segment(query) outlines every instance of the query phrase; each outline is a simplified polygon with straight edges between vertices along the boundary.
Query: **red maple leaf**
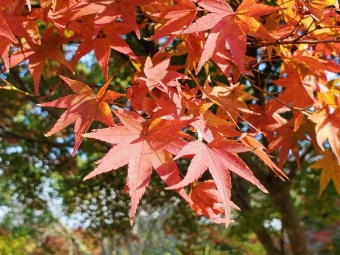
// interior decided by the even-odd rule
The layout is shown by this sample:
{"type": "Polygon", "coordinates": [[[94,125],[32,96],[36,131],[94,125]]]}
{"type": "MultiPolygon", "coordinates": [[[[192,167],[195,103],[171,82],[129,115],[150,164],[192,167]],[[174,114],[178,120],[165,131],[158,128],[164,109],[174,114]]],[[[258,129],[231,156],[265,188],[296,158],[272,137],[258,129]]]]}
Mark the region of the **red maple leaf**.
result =
{"type": "Polygon", "coordinates": [[[13,34],[8,25],[2,14],[2,10],[0,10],[0,54],[4,62],[6,68],[9,69],[10,64],[9,63],[9,56],[8,54],[11,43],[18,43],[17,39],[16,38],[13,34]]]}
{"type": "Polygon", "coordinates": [[[2,10],[0,10],[0,36],[3,37],[4,37],[15,43],[19,42],[17,40],[10,29],[7,23],[2,14],[2,10]]]}
{"type": "Polygon", "coordinates": [[[10,66],[9,55],[9,50],[11,45],[11,41],[7,38],[1,38],[1,35],[0,37],[0,56],[1,56],[3,61],[6,69],[9,70],[10,66]]]}
{"type": "Polygon", "coordinates": [[[139,113],[145,112],[146,113],[151,116],[154,110],[157,106],[155,102],[149,97],[148,98],[149,90],[145,83],[137,83],[130,87],[127,91],[127,96],[131,105],[132,105],[133,109],[139,113]]]}
{"type": "MultiPolygon", "coordinates": [[[[223,203],[220,194],[216,188],[216,184],[213,180],[209,180],[204,182],[199,183],[192,188],[189,195],[193,202],[190,206],[194,212],[199,216],[205,215],[204,216],[210,219],[215,223],[219,224],[226,223],[226,219],[221,217],[225,212],[223,207],[223,203]]],[[[240,209],[236,205],[231,202],[231,206],[236,209],[240,209]]]]}
{"type": "Polygon", "coordinates": [[[67,29],[71,30],[83,38],[83,40],[91,41],[98,33],[100,31],[95,32],[94,22],[95,24],[95,14],[91,14],[93,15],[88,15],[81,17],[78,19],[69,21],[68,26],[67,24],[67,29]]]}
{"type": "MultiPolygon", "coordinates": [[[[17,38],[23,37],[30,41],[37,44],[41,44],[39,31],[35,22],[38,19],[42,19],[42,16],[39,10],[30,10],[30,12],[24,15],[22,14],[21,5],[24,4],[23,1],[0,1],[0,5],[2,8],[0,11],[0,53],[3,59],[6,68],[9,69],[10,65],[9,54],[8,54],[11,44],[19,44],[17,38]]],[[[26,1],[30,3],[29,0],[26,1]]]]}
{"type": "MultiPolygon", "coordinates": [[[[191,121],[165,120],[159,118],[141,123],[136,119],[126,114],[115,111],[115,113],[118,117],[123,125],[117,126],[110,128],[96,130],[91,133],[86,134],[83,136],[93,138],[113,144],[113,148],[100,160],[97,168],[84,178],[85,180],[108,171],[115,170],[127,164],[128,168],[127,185],[131,199],[131,207],[129,215],[131,223],[136,213],[137,206],[149,182],[153,168],[164,182],[168,185],[174,185],[181,181],[179,169],[170,152],[176,153],[180,147],[186,143],[181,139],[181,130],[191,121]]],[[[175,190],[187,201],[192,201],[181,187],[175,190]]]]}
{"type": "Polygon", "coordinates": [[[136,55],[132,51],[128,44],[124,41],[120,35],[130,32],[131,28],[128,24],[119,22],[111,22],[102,28],[99,32],[95,38],[89,40],[85,38],[85,39],[79,46],[73,60],[74,64],[83,56],[93,50],[95,51],[95,55],[102,70],[106,79],[108,78],[108,65],[111,48],[130,57],[130,58],[139,63],[140,62],[136,55]]]}
{"type": "Polygon", "coordinates": [[[111,81],[111,79],[106,82],[95,96],[91,88],[79,81],[73,80],[66,77],[60,76],[76,94],[72,94],[47,103],[40,104],[40,106],[47,107],[68,108],[60,117],[53,127],[45,136],[50,136],[55,133],[75,122],[75,126],[74,130],[75,136],[75,143],[72,155],[74,156],[83,138],[82,135],[85,134],[93,121],[95,119],[109,126],[114,126],[111,110],[109,104],[112,104],[114,100],[123,96],[124,95],[107,89],[111,81]]]}
{"type": "Polygon", "coordinates": [[[244,63],[244,59],[246,48],[246,35],[252,36],[268,40],[273,40],[266,29],[264,27],[256,18],[281,9],[279,8],[257,3],[257,0],[246,0],[241,3],[235,13],[229,4],[223,1],[217,0],[195,0],[199,5],[205,9],[211,12],[199,19],[188,27],[184,32],[189,33],[210,30],[198,66],[198,72],[202,67],[219,49],[226,48],[228,49],[236,60],[237,64],[242,72],[245,72],[244,63]]]}
{"type": "Polygon", "coordinates": [[[230,199],[231,195],[231,182],[230,171],[231,171],[242,177],[255,185],[263,191],[268,192],[255,177],[249,167],[235,154],[249,151],[253,149],[238,142],[221,138],[217,138],[208,144],[198,141],[191,142],[182,148],[182,150],[176,155],[175,159],[185,156],[194,155],[192,159],[186,176],[181,182],[169,188],[176,189],[184,187],[192,183],[200,178],[204,172],[208,169],[211,174],[213,179],[222,198],[226,219],[226,225],[228,225],[230,221],[230,209],[231,203],[230,199]]]}
{"type": "MultiPolygon", "coordinates": [[[[105,5],[98,4],[96,5],[92,4],[87,0],[66,2],[62,1],[53,2],[46,0],[41,0],[41,6],[44,11],[46,15],[46,19],[50,21],[54,24],[60,35],[62,35],[64,31],[68,24],[72,21],[81,19],[84,16],[103,12],[105,8],[105,5]]],[[[112,17],[115,18],[117,17],[112,17]]]]}
{"type": "Polygon", "coordinates": [[[35,20],[43,18],[40,12],[38,11],[33,12],[33,11],[28,14],[24,16],[22,15],[15,15],[12,13],[6,13],[6,14],[5,18],[9,27],[18,38],[23,37],[27,39],[25,40],[32,40],[32,42],[36,44],[40,44],[41,42],[40,37],[39,30],[35,22],[35,20]]]}
{"type": "Polygon", "coordinates": [[[89,0],[89,2],[92,2],[94,7],[101,6],[105,6],[104,12],[97,13],[97,22],[106,24],[108,20],[112,21],[112,17],[117,17],[122,20],[126,23],[130,25],[137,35],[138,39],[142,38],[141,37],[138,25],[136,21],[136,7],[146,5],[151,3],[151,0],[143,0],[135,1],[127,0],[111,1],[107,1],[89,0]]]}
{"type": "Polygon", "coordinates": [[[10,59],[10,63],[11,67],[15,66],[27,59],[29,60],[28,65],[33,77],[35,90],[35,94],[39,95],[39,86],[40,78],[43,72],[47,58],[58,62],[68,67],[68,69],[74,72],[73,68],[69,62],[67,62],[62,51],[59,47],[67,41],[59,36],[53,36],[53,29],[47,29],[42,36],[41,40],[41,44],[37,44],[27,41],[23,42],[21,46],[11,55],[10,59]]]}
{"type": "Polygon", "coordinates": [[[169,19],[165,24],[158,29],[152,37],[152,39],[158,39],[162,38],[167,37],[167,42],[163,45],[163,49],[179,34],[195,19],[197,11],[196,6],[189,0],[181,0],[177,1],[176,5],[169,9],[160,13],[152,14],[153,17],[159,17],[169,19]]]}

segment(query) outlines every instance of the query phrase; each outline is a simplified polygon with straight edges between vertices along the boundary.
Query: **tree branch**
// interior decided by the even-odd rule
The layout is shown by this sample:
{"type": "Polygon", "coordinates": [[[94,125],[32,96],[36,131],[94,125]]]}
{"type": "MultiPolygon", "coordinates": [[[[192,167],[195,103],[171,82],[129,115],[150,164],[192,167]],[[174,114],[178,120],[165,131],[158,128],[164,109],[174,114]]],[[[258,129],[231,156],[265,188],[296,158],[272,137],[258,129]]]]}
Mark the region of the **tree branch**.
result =
{"type": "Polygon", "coordinates": [[[6,128],[0,126],[0,137],[7,138],[13,138],[25,140],[26,142],[33,143],[47,144],[56,147],[62,147],[66,146],[70,147],[74,146],[69,142],[61,143],[59,143],[46,139],[41,139],[43,140],[37,139],[33,139],[32,137],[21,135],[23,134],[18,134],[8,130],[6,130],[6,128]]]}

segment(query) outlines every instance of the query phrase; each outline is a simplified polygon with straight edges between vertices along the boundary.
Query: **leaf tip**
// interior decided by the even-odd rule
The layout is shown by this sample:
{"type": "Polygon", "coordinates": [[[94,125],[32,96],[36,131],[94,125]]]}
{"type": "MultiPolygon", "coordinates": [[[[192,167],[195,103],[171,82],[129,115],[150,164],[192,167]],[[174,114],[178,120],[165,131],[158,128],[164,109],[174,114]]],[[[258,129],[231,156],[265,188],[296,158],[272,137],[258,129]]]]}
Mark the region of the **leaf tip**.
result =
{"type": "Polygon", "coordinates": [[[86,175],[83,179],[83,181],[85,181],[93,177],[89,175],[91,174],[86,175]]]}
{"type": "Polygon", "coordinates": [[[180,189],[184,187],[183,185],[179,185],[181,184],[179,183],[176,184],[171,186],[165,187],[166,190],[175,190],[180,189]]]}

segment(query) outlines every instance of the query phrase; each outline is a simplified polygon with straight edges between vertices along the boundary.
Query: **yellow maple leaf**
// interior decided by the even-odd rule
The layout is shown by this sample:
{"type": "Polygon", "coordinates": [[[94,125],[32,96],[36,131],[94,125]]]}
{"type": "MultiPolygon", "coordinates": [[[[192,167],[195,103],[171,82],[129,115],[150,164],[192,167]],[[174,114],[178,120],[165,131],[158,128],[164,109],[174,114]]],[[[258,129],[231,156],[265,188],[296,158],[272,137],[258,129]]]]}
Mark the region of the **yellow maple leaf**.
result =
{"type": "Polygon", "coordinates": [[[317,93],[317,96],[318,100],[321,104],[323,103],[327,105],[329,105],[333,107],[337,107],[338,105],[340,94],[340,86],[339,88],[340,82],[340,78],[332,80],[328,82],[327,83],[327,87],[330,89],[327,91],[321,91],[317,93]]]}
{"type": "Polygon", "coordinates": [[[281,13],[284,19],[287,23],[294,20],[298,23],[303,17],[302,24],[308,27],[314,19],[318,20],[322,20],[322,10],[327,6],[332,5],[337,1],[333,0],[312,0],[308,1],[302,0],[278,0],[277,3],[281,8],[281,13]]]}
{"type": "Polygon", "coordinates": [[[326,108],[312,114],[309,119],[316,123],[315,129],[317,136],[317,142],[320,148],[324,151],[323,144],[327,138],[332,150],[335,154],[337,159],[337,163],[340,163],[340,138],[339,140],[340,134],[340,108],[335,108],[334,112],[330,113],[332,109],[326,108]]]}
{"type": "Polygon", "coordinates": [[[246,100],[258,100],[257,98],[251,95],[245,91],[246,85],[238,84],[240,83],[234,84],[229,85],[231,86],[226,86],[225,84],[216,81],[216,83],[221,91],[220,90],[220,95],[231,100],[245,108],[249,108],[248,107],[246,103],[246,100]]]}
{"type": "Polygon", "coordinates": [[[202,89],[204,96],[209,98],[213,102],[219,105],[227,111],[237,112],[240,111],[248,113],[254,113],[248,109],[247,105],[240,103],[245,100],[257,99],[252,96],[244,96],[240,91],[240,89],[243,90],[242,84],[239,89],[236,89],[239,85],[239,84],[228,86],[224,84],[219,82],[217,86],[211,87],[207,79],[202,89]]]}
{"type": "Polygon", "coordinates": [[[339,195],[340,193],[340,165],[339,165],[335,156],[331,151],[327,150],[321,153],[323,157],[322,159],[318,161],[311,165],[310,164],[310,168],[313,168],[322,169],[321,175],[320,178],[320,189],[319,194],[321,195],[324,190],[330,181],[331,180],[333,180],[333,182],[338,193],[339,195]]]}

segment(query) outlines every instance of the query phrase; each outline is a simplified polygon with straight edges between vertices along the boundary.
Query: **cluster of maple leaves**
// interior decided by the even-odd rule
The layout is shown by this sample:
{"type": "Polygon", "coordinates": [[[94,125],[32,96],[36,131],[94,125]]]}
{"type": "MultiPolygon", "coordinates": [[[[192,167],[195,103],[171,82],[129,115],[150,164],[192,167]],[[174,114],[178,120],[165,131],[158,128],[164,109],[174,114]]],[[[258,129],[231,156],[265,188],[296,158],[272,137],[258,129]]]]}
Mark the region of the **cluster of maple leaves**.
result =
{"type": "Polygon", "coordinates": [[[85,83],[60,76],[74,93],[50,102],[41,103],[43,107],[67,108],[47,136],[53,135],[74,122],[75,143],[73,152],[74,156],[84,137],[92,138],[112,144],[112,149],[98,162],[98,166],[85,179],[128,165],[127,186],[131,199],[130,220],[134,218],[138,204],[148,185],[153,169],[168,186],[186,200],[197,214],[206,216],[215,222],[228,224],[230,220],[230,207],[238,208],[231,200],[231,173],[235,173],[266,192],[264,188],[237,153],[252,152],[262,160],[281,178],[287,178],[282,169],[290,152],[294,155],[299,165],[299,141],[307,141],[313,144],[316,151],[321,151],[323,158],[310,167],[322,168],[320,193],[332,178],[340,194],[340,108],[339,91],[340,79],[328,79],[327,72],[339,72],[340,67],[332,57],[340,55],[340,16],[336,7],[329,7],[335,1],[299,0],[278,0],[271,6],[256,0],[231,1],[213,0],[39,0],[39,6],[31,6],[31,0],[0,0],[0,49],[5,71],[27,60],[29,69],[33,77],[35,91],[37,95],[47,59],[58,62],[74,73],[74,66],[81,57],[94,50],[97,61],[107,81],[96,94],[85,83]],[[127,56],[137,69],[131,85],[124,95],[108,89],[112,80],[109,76],[109,59],[112,49],[127,56]],[[267,88],[256,83],[255,78],[261,63],[280,64],[280,78],[271,82],[282,87],[282,92],[274,95],[267,88]],[[134,33],[137,39],[146,39],[158,45],[158,52],[152,56],[136,56],[123,35],[134,33]],[[228,80],[227,85],[214,80],[207,74],[202,85],[198,75],[209,70],[209,63],[213,63],[228,80]],[[80,43],[71,62],[66,60],[63,46],[76,41],[80,43]],[[183,178],[175,160],[191,159],[186,175],[183,178]],[[169,63],[174,55],[186,55],[185,66],[173,66],[169,63]],[[109,127],[86,133],[94,119],[103,123],[109,127]],[[125,96],[130,104],[123,109],[115,105],[115,100],[125,96]],[[143,31],[146,26],[154,26],[154,33],[147,38],[143,38],[143,31]],[[258,48],[258,58],[246,55],[248,47],[258,48]],[[244,89],[250,86],[261,94],[262,98],[258,99],[244,89]],[[255,138],[260,132],[269,144],[266,148],[255,138]],[[213,178],[207,181],[200,181],[200,177],[208,170],[213,178]],[[249,127],[247,132],[238,129],[238,122],[246,123],[249,127]],[[273,152],[278,152],[277,165],[269,155],[273,152]],[[290,119],[282,117],[288,112],[292,113],[290,119]],[[176,47],[170,47],[174,41],[178,42],[176,47]],[[190,187],[190,193],[186,193],[185,187],[190,187]]]}

